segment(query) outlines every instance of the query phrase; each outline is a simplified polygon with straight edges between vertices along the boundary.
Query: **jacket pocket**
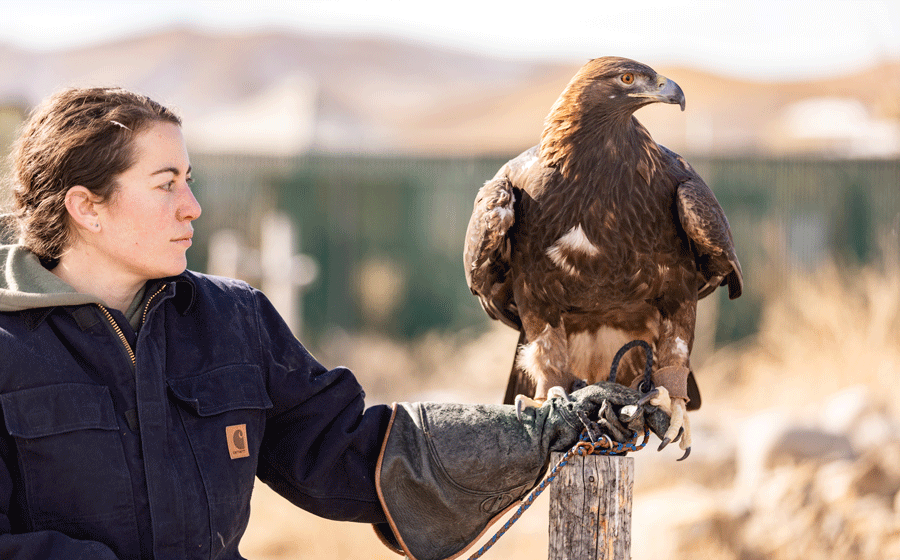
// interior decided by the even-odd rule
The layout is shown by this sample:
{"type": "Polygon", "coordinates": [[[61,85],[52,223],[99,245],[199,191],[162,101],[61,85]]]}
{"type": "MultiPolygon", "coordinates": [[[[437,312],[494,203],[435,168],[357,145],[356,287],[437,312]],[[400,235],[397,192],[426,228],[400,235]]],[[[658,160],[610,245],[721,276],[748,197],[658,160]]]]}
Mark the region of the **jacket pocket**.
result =
{"type": "Polygon", "coordinates": [[[7,430],[15,438],[28,509],[34,529],[68,527],[67,533],[76,536],[83,530],[90,534],[92,525],[103,526],[114,520],[118,524],[126,521],[134,528],[134,509],[130,478],[118,424],[109,390],[106,386],[66,383],[21,390],[0,395],[0,404],[7,430]]]}
{"type": "Polygon", "coordinates": [[[265,411],[273,406],[266,390],[260,367],[249,364],[225,366],[194,377],[167,380],[173,397],[182,404],[179,408],[183,424],[198,465],[211,504],[226,503],[239,499],[252,488],[259,450],[265,427],[265,411]]]}
{"type": "Polygon", "coordinates": [[[266,410],[272,407],[260,367],[250,364],[224,366],[194,377],[168,380],[170,392],[179,404],[179,413],[202,479],[210,506],[212,534],[221,536],[213,541],[214,550],[225,541],[242,533],[249,516],[249,501],[255,477],[259,451],[264,433],[266,410]]]}

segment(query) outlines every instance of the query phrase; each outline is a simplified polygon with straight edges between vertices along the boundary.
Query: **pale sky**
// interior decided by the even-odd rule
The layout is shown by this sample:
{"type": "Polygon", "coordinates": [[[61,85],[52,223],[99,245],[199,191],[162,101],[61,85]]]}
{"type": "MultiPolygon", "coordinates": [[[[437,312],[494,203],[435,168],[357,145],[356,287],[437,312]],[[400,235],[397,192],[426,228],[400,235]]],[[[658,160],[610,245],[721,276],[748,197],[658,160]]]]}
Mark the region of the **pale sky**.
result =
{"type": "Polygon", "coordinates": [[[608,0],[525,2],[397,0],[259,0],[255,1],[147,0],[132,2],[124,0],[0,0],[0,42],[35,50],[56,50],[144,33],[175,25],[236,33],[265,29],[290,29],[332,34],[359,33],[395,36],[503,58],[547,59],[577,63],[596,56],[617,55],[639,59],[653,65],[680,64],[753,79],[791,79],[833,75],[889,59],[900,59],[900,0],[840,1],[776,0],[683,2],[655,0],[612,2],[608,0]]]}

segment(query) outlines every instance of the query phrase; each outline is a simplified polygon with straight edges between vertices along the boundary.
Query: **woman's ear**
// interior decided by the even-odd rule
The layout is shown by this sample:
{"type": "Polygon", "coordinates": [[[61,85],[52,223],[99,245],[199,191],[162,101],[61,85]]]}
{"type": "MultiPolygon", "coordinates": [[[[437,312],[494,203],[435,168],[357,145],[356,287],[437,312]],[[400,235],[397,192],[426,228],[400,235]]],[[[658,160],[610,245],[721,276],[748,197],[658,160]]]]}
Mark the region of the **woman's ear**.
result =
{"type": "Polygon", "coordinates": [[[100,201],[88,188],[81,186],[73,186],[67,192],[65,198],[65,204],[68,212],[72,220],[79,226],[89,231],[96,232],[100,231],[101,226],[96,206],[100,201]]]}

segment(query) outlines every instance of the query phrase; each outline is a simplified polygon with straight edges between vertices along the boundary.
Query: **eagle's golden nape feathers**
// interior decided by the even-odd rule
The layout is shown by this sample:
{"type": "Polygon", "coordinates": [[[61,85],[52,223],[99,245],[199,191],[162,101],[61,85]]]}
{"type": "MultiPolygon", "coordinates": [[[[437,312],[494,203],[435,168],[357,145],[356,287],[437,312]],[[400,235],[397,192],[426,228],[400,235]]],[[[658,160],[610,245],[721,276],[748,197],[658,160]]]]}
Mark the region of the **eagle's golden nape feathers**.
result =
{"type": "MultiPolygon", "coordinates": [[[[586,63],[565,87],[547,115],[539,144],[506,163],[479,191],[466,234],[464,257],[467,283],[489,316],[521,331],[504,401],[512,403],[518,393],[539,401],[556,385],[569,392],[578,379],[593,383],[608,376],[611,359],[623,344],[639,338],[653,347],[656,374],[670,377],[661,385],[669,395],[673,428],[665,437],[689,450],[691,429],[685,411],[699,408],[700,394],[690,364],[698,299],[725,285],[733,298],[742,292],[742,274],[727,219],[709,187],[682,157],[655,143],[647,130],[632,116],[637,109],[650,103],[685,105],[684,93],[676,82],[633,60],[606,56],[586,63]]],[[[636,355],[624,356],[618,382],[629,385],[644,369],[636,355]]]]}

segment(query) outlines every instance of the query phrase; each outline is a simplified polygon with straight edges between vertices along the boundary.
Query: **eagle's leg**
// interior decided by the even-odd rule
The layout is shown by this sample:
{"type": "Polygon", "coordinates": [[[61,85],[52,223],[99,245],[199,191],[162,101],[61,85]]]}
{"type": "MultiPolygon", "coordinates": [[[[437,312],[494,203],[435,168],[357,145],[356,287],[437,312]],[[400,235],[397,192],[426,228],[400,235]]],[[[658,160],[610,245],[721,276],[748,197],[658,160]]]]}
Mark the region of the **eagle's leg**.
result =
{"type": "MultiPolygon", "coordinates": [[[[521,419],[521,412],[524,407],[540,407],[551,397],[567,397],[567,390],[571,388],[574,377],[568,370],[567,339],[562,325],[555,328],[549,324],[543,322],[543,327],[536,336],[528,336],[530,342],[520,347],[516,358],[518,367],[535,380],[535,394],[531,397],[524,395],[517,395],[515,399],[517,414],[521,419]]],[[[526,327],[526,334],[528,334],[528,323],[523,321],[526,327]]]]}
{"type": "Polygon", "coordinates": [[[693,335],[695,320],[695,301],[693,305],[683,304],[670,319],[662,321],[660,336],[658,343],[658,362],[660,366],[654,374],[657,384],[667,389],[653,400],[670,415],[670,426],[663,438],[660,450],[674,441],[679,441],[679,447],[686,452],[679,460],[685,459],[690,453],[692,441],[690,425],[687,414],[687,379],[690,372],[690,353],[693,342],[693,335]],[[668,399],[668,403],[661,402],[668,399]]]}

